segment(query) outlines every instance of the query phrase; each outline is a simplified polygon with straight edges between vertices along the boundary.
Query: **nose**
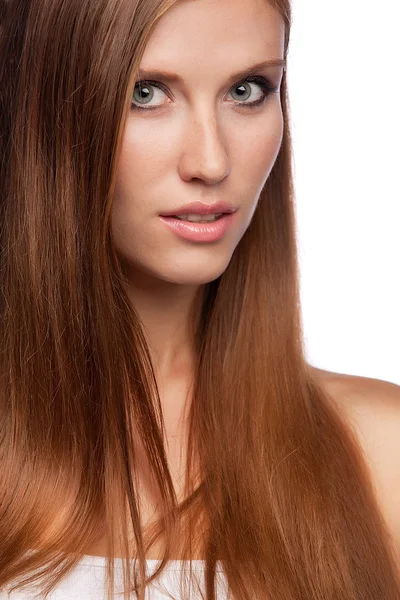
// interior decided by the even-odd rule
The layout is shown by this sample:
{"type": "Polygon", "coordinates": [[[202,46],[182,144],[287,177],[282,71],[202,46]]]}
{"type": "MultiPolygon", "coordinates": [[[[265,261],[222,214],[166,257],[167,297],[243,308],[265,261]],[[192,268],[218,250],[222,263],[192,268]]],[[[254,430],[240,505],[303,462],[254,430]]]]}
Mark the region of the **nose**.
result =
{"type": "Polygon", "coordinates": [[[231,169],[223,138],[215,114],[208,113],[200,116],[198,112],[190,118],[184,133],[184,149],[180,157],[179,164],[179,174],[182,179],[187,182],[197,178],[208,185],[216,184],[220,182],[229,175],[231,169]]]}

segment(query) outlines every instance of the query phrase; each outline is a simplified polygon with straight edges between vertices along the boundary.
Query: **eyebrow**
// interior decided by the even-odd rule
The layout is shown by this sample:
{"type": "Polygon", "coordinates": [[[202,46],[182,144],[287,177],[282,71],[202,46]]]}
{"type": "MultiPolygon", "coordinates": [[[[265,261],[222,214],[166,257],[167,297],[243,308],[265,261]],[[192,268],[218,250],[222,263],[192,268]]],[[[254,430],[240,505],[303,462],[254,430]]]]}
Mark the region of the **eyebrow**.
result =
{"type": "MultiPolygon", "coordinates": [[[[229,77],[228,82],[229,84],[233,84],[237,81],[250,76],[261,69],[266,67],[279,66],[286,70],[286,60],[282,59],[271,59],[257,63],[248,68],[236,73],[229,77]]],[[[156,79],[162,79],[169,83],[175,83],[184,84],[183,78],[179,75],[175,73],[170,73],[158,70],[148,70],[138,69],[138,76],[139,80],[149,79],[147,80],[156,79]]]]}

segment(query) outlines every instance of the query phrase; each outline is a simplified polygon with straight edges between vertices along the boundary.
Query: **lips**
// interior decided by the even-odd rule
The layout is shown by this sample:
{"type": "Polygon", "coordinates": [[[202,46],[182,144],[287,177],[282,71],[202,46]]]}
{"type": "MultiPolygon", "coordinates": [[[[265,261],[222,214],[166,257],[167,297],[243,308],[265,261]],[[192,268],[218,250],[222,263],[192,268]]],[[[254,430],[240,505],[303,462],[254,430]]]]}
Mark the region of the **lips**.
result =
{"type": "MultiPolygon", "coordinates": [[[[213,222],[214,219],[217,220],[225,215],[227,213],[216,213],[218,214],[208,215],[195,215],[191,214],[179,215],[173,215],[165,218],[176,218],[184,220],[188,220],[189,217],[195,217],[200,219],[201,220],[202,219],[208,222],[213,222]],[[211,219],[207,219],[207,217],[211,217],[210,216],[214,217],[211,219]]],[[[193,222],[198,222],[196,221],[190,221],[193,222]]]]}
{"type": "Polygon", "coordinates": [[[230,214],[236,212],[237,209],[230,203],[221,201],[213,204],[208,204],[201,202],[193,202],[174,209],[168,212],[162,213],[159,216],[172,217],[191,214],[200,215],[230,214]]]}
{"type": "Polygon", "coordinates": [[[179,237],[194,242],[202,244],[218,242],[224,238],[235,221],[237,217],[234,213],[229,214],[224,214],[218,219],[207,223],[191,222],[168,216],[169,217],[159,216],[160,220],[174,233],[179,237]]]}

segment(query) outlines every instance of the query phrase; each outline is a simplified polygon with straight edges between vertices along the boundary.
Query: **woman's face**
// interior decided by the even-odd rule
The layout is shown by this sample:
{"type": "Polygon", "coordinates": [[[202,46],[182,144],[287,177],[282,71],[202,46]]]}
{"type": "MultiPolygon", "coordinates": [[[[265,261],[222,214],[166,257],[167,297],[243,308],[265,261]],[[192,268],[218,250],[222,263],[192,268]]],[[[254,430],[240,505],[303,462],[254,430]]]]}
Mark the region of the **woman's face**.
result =
{"type": "Polygon", "coordinates": [[[284,58],[284,26],[280,15],[263,0],[181,0],[159,20],[144,52],[139,81],[148,81],[132,89],[132,108],[128,119],[118,166],[117,186],[112,211],[112,232],[117,253],[133,276],[132,283],[138,277],[152,283],[157,281],[194,285],[207,283],[219,277],[227,267],[234,251],[249,225],[257,205],[262,188],[274,164],[282,141],[283,119],[279,90],[283,72],[282,66],[253,66],[266,61],[284,58]],[[180,237],[160,216],[196,200],[208,206],[223,200],[236,210],[224,235],[213,241],[197,241],[180,237]],[[264,80],[267,86],[279,88],[275,93],[263,90],[264,80]],[[153,71],[161,71],[179,76],[171,79],[153,71]],[[257,80],[246,81],[249,75],[257,80]]]}

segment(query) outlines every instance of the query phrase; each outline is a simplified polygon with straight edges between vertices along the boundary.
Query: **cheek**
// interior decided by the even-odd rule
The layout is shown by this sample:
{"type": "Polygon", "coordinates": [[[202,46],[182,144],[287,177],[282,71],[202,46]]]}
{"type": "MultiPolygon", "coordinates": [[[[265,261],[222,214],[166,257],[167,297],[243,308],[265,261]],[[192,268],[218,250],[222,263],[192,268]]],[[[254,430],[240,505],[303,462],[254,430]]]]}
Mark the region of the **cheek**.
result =
{"type": "Polygon", "coordinates": [[[271,109],[257,118],[247,120],[246,127],[241,128],[241,135],[238,135],[238,126],[236,131],[232,127],[232,133],[236,133],[235,138],[231,140],[232,146],[232,155],[241,173],[244,180],[251,181],[258,187],[264,184],[270,173],[278,155],[282,142],[284,126],[282,110],[278,99],[276,105],[271,106],[271,109]]]}
{"type": "Polygon", "coordinates": [[[125,134],[124,141],[118,161],[113,211],[118,214],[118,218],[127,218],[132,212],[132,206],[135,206],[135,220],[140,219],[142,214],[152,210],[154,199],[154,191],[168,166],[171,155],[169,147],[170,143],[168,136],[160,135],[160,129],[156,130],[154,126],[137,120],[134,126],[128,124],[125,134]]]}
{"type": "Polygon", "coordinates": [[[152,123],[150,118],[141,118],[134,119],[127,125],[119,163],[119,171],[124,179],[145,179],[152,175],[159,172],[166,163],[169,156],[173,155],[173,150],[176,149],[177,143],[175,127],[170,124],[156,123],[152,123]]]}

